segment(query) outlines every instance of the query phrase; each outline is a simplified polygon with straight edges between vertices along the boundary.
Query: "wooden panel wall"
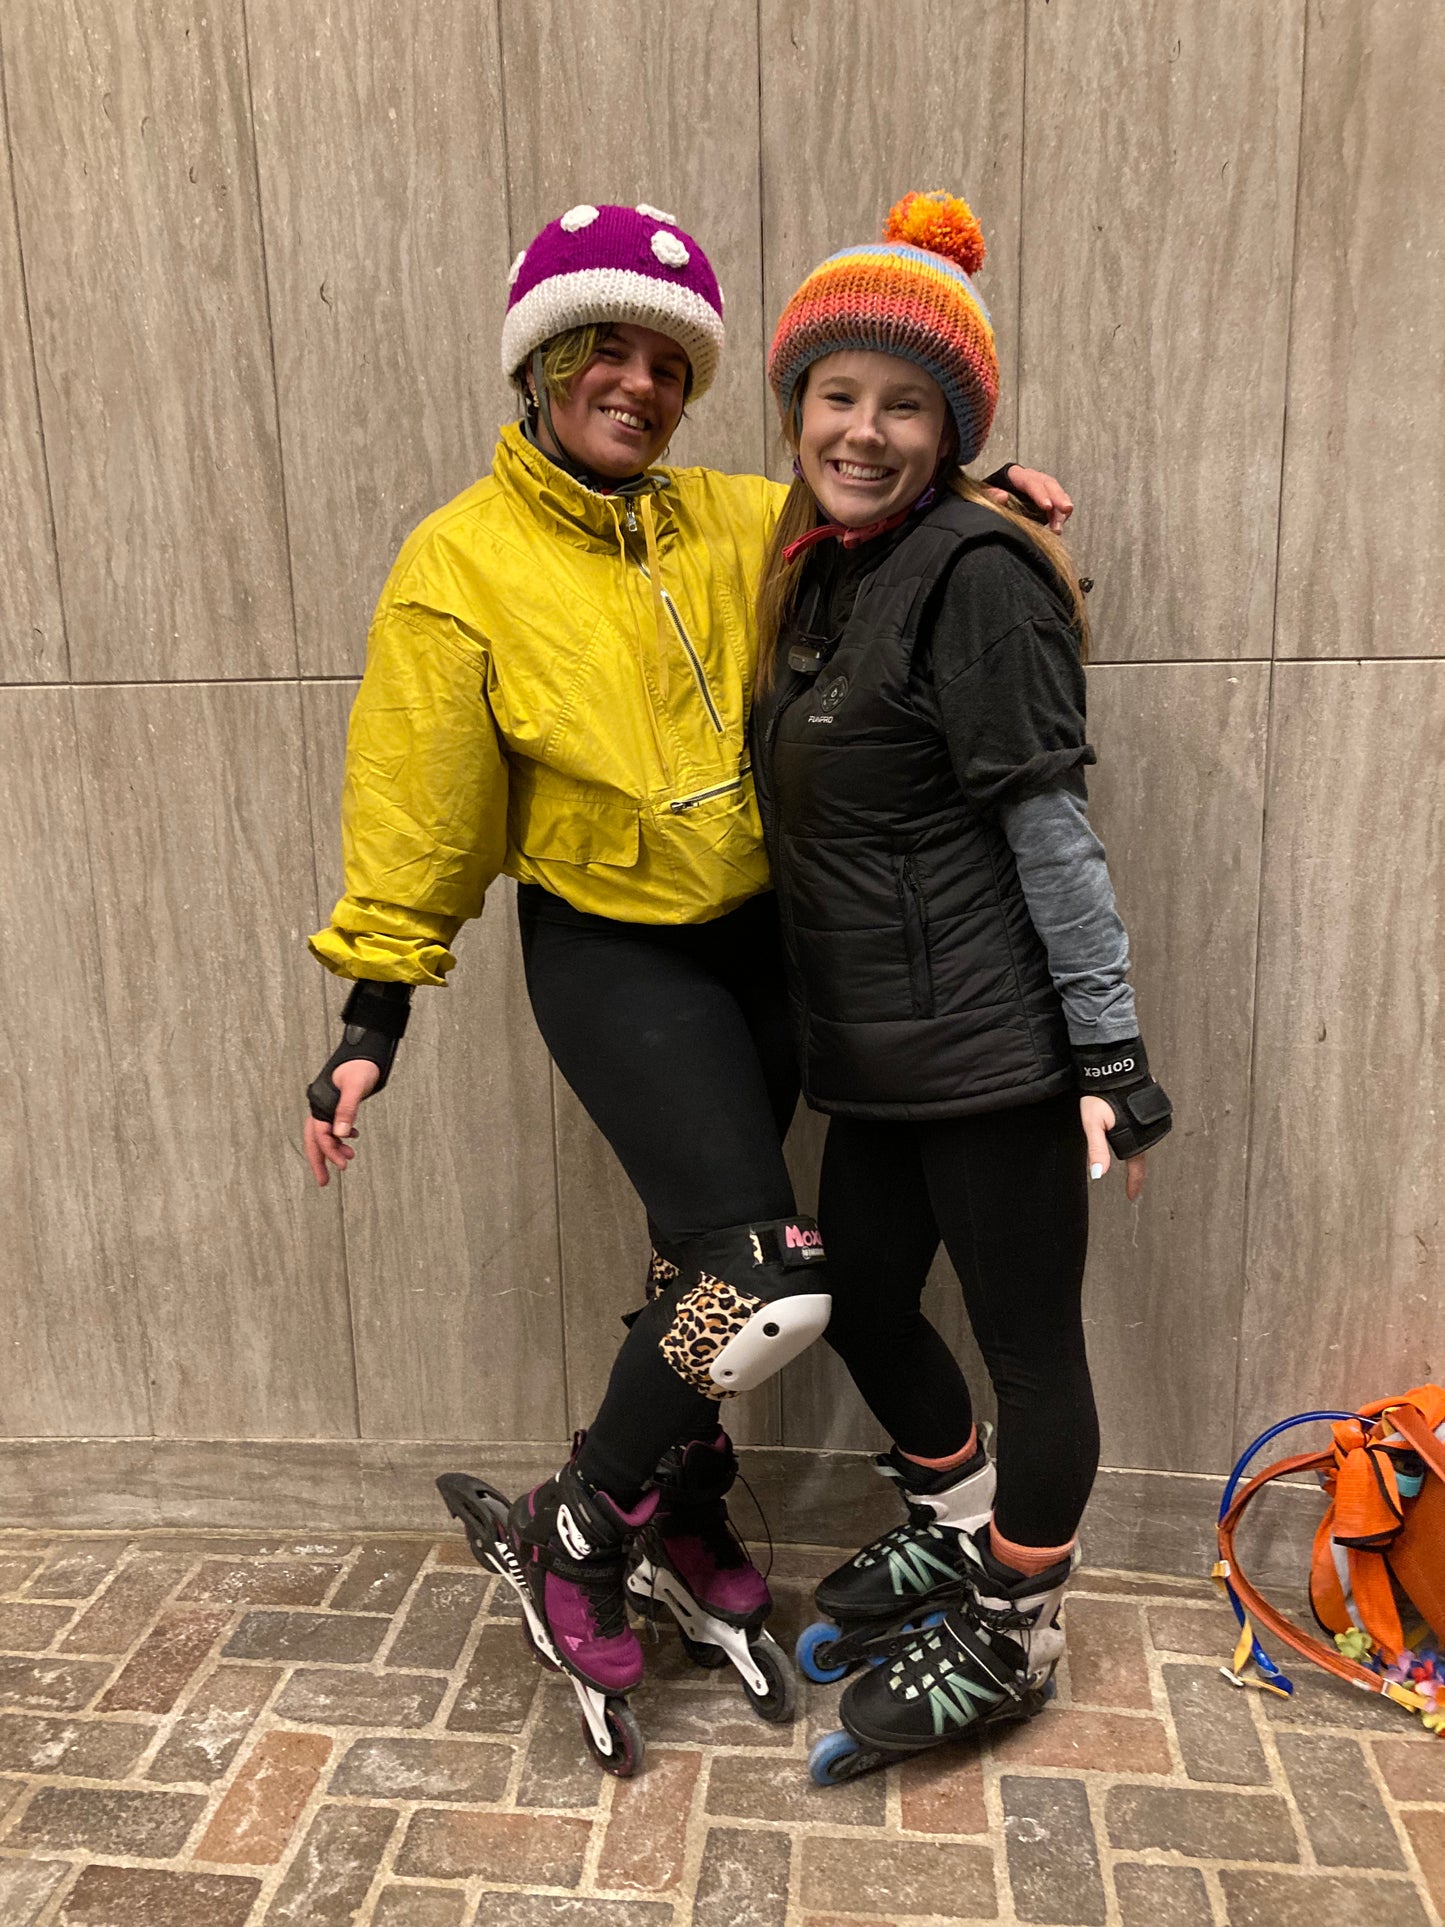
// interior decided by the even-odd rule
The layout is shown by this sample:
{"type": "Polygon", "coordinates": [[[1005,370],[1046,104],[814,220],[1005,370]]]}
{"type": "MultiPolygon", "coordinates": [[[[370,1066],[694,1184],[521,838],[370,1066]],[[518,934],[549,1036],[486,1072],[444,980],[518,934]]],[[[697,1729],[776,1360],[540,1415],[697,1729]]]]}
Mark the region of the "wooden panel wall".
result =
{"type": "Polygon", "coordinates": [[[1093,1189],[1086,1321],[1102,1423],[1104,1463],[1177,1471],[1226,1470],[1231,1456],[1241,1297],[1241,1217],[1246,1184],[1250,1058],[1268,709],[1268,664],[1101,664],[1089,674],[1091,731],[1101,762],[1091,777],[1091,814],[1106,847],[1135,961],[1133,973],[1146,1047],[1177,1108],[1176,1130],[1151,1160],[1144,1199],[1130,1207],[1116,1174],[1093,1189]]]}
{"type": "Polygon", "coordinates": [[[1420,563],[1445,549],[1445,381],[1445,305],[1441,301],[1440,262],[1445,250],[1445,151],[1439,137],[1439,105],[1445,85],[1445,40],[1438,17],[1403,0],[1359,0],[1350,7],[1311,7],[1306,71],[1282,533],[1278,655],[1296,657],[1437,656],[1445,652],[1445,624],[1436,570],[1420,563]]]}
{"type": "Polygon", "coordinates": [[[1203,8],[1184,0],[1059,0],[1029,8],[1019,444],[1030,460],[1083,483],[1081,531],[1097,587],[1098,658],[1168,660],[1270,655],[1299,114],[1303,5],[1224,0],[1203,8]]]}
{"type": "Polygon", "coordinates": [[[509,251],[497,30],[494,12],[469,0],[373,0],[328,10],[251,0],[247,20],[299,648],[303,674],[357,674],[367,624],[391,558],[413,525],[489,467],[496,422],[509,411],[495,349],[504,305],[509,251]]]}
{"type": "Polygon", "coordinates": [[[1445,1372],[1445,1342],[1439,1314],[1445,1200],[1442,1196],[1441,1095],[1445,1088],[1445,807],[1439,746],[1445,737],[1445,661],[1281,664],[1276,675],[1262,914],[1246,1297],[1241,1327],[1240,1429],[1248,1436],[1279,1413],[1405,1390],[1445,1372]]]}
{"type": "MultiPolygon", "coordinates": [[[[0,1435],[43,1440],[46,1493],[93,1473],[98,1438],[131,1452],[134,1506],[215,1506],[269,1439],[304,1483],[311,1453],[338,1514],[425,1472],[441,1439],[494,1442],[500,1465],[543,1464],[594,1409],[647,1253],[643,1220],[608,1149],[549,1065],[525,1004],[510,889],[496,891],[445,996],[423,996],[395,1083],[365,1120],[359,1168],[319,1195],[300,1161],[301,1088],[324,1056],[342,991],[303,952],[335,892],[341,738],[371,601],[405,530],[483,469],[510,403],[494,355],[508,262],[541,223],[582,198],[663,205],[707,242],[728,295],[729,356],[674,453],[733,467],[777,462],[761,354],[797,277],[915,186],[961,187],[983,216],[1005,388],[988,461],[1015,454],[1059,472],[1081,504],[1074,544],[1095,589],[1094,804],[1134,942],[1145,1036],[1179,1111],[1140,1208],[1099,1187],[1087,1306],[1109,1463],[1173,1474],[1218,1473],[1243,1434],[1294,1403],[1363,1397],[1445,1368],[1430,1347],[1441,1238],[1442,638],[1432,560],[1441,525],[1442,165],[1429,120],[1445,53],[1406,0],[1190,8],[1181,0],[744,0],[650,11],[618,0],[365,0],[313,15],[266,0],[121,8],[15,0],[0,22],[0,664],[0,932],[12,990],[0,1033],[0,1235],[10,1343],[0,1351],[0,1435]],[[196,1438],[213,1442],[186,1493],[164,1483],[196,1438]]],[[[792,1448],[874,1446],[876,1429],[823,1348],[728,1416],[742,1438],[792,1448]]],[[[928,1303],[976,1371],[953,1279],[940,1263],[928,1303]]],[[[790,1149],[806,1203],[822,1126],[801,1119],[790,1149]]],[[[1209,1482],[1177,1482],[1181,1518],[1209,1482]]]]}
{"type": "Polygon", "coordinates": [[[299,695],[294,682],[89,687],[76,693],[80,750],[125,1180],[134,1233],[138,1301],[156,1362],[153,1408],[157,1432],[199,1437],[332,1437],[356,1431],[356,1397],[349,1311],[336,1197],[316,1198],[297,1148],[297,1067],[325,1057],[322,987],[300,944],[316,908],[299,695]]]}
{"type": "MultiPolygon", "coordinates": [[[[857,0],[765,0],[760,8],[765,321],[769,337],[783,306],[804,275],[825,256],[848,245],[878,239],[888,207],[910,189],[948,184],[967,195],[984,228],[989,254],[978,283],[995,325],[1004,374],[999,409],[983,472],[1016,454],[1018,301],[1025,18],[1022,0],[899,0],[885,8],[857,0]]],[[[776,453],[775,413],[769,396],[769,427],[776,453]]]]}
{"type": "Polygon", "coordinates": [[[5,1340],[0,1347],[0,1435],[127,1435],[151,1431],[147,1345],[135,1292],[129,1205],[118,1156],[116,1090],[89,869],[84,802],[71,691],[13,687],[0,692],[0,946],[6,961],[6,991],[0,1033],[0,1251],[4,1268],[5,1340]]]}
{"type": "MultiPolygon", "coordinates": [[[[8,144],[0,144],[0,471],[7,483],[0,491],[0,676],[9,683],[63,680],[68,667],[56,572],[48,485],[42,443],[22,267],[16,225],[8,144]]],[[[3,77],[0,73],[0,106],[3,110],[3,77]]]]}
{"type": "Polygon", "coordinates": [[[163,0],[128,13],[102,0],[79,0],[62,8],[30,3],[7,9],[4,30],[8,104],[26,282],[69,628],[72,673],[81,680],[271,675],[295,669],[280,472],[240,0],[163,0]]]}

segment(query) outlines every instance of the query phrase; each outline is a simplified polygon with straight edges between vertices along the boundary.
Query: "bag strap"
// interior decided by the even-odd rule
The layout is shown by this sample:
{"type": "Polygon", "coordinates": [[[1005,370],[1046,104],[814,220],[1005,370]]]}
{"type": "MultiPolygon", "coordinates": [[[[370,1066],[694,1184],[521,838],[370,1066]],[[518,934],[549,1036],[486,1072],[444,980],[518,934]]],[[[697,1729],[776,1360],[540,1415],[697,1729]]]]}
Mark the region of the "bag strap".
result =
{"type": "Polygon", "coordinates": [[[1385,1404],[1381,1413],[1419,1455],[1434,1475],[1445,1482],[1445,1443],[1440,1440],[1412,1398],[1393,1404],[1385,1404]]]}
{"type": "Polygon", "coordinates": [[[1235,1533],[1244,1511],[1266,1485],[1295,1473],[1322,1469],[1336,1462],[1333,1445],[1326,1451],[1293,1455],[1265,1468],[1237,1492],[1219,1524],[1220,1577],[1253,1619],[1294,1650],[1340,1678],[1366,1690],[1383,1694],[1416,1711],[1424,1704],[1417,1695],[1361,1665],[1295,1626],[1260,1594],[1239,1569],[1234,1548],[1235,1533]]]}

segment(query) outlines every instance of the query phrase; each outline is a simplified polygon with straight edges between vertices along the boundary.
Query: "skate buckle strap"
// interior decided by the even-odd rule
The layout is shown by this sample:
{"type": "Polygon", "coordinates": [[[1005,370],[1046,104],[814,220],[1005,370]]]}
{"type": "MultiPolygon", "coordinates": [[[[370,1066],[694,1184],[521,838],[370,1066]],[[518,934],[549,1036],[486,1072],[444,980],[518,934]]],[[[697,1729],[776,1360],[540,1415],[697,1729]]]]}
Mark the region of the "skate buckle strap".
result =
{"type": "Polygon", "coordinates": [[[1008,1665],[1007,1661],[970,1628],[961,1628],[954,1624],[951,1617],[944,1620],[942,1628],[968,1656],[1007,1697],[1016,1703],[1021,1702],[1025,1696],[1026,1686],[1021,1687],[1016,1670],[1008,1665]]]}

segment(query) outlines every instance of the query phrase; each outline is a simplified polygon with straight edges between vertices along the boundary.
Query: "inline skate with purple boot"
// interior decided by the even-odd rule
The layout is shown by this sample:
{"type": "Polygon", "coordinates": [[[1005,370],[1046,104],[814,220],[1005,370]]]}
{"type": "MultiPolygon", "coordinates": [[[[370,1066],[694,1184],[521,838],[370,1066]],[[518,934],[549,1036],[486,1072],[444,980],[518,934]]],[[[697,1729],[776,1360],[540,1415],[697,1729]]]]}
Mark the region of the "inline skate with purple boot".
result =
{"type": "Polygon", "coordinates": [[[446,1474],[436,1482],[449,1511],[463,1524],[473,1556],[507,1583],[521,1604],[528,1643],[543,1666],[566,1673],[578,1699],[586,1742],[601,1768],[618,1777],[630,1777],[641,1768],[644,1739],[625,1696],[643,1677],[643,1650],[627,1618],[625,1582],[629,1543],[658,1510],[659,1494],[653,1490],[629,1510],[584,1480],[572,1461],[556,1475],[514,1502],[480,1480],[461,1474],[446,1474]]]}
{"type": "Polygon", "coordinates": [[[667,1452],[655,1475],[660,1503],[636,1539],[636,1559],[626,1581],[632,1605],[649,1617],[662,1605],[676,1620],[685,1650],[695,1663],[710,1670],[729,1663],[736,1669],[751,1705],[761,1718],[775,1724],[790,1721],[796,1708],[796,1678],[788,1657],[763,1627],[773,1604],[766,1583],[730,1524],[725,1499],[737,1476],[737,1458],[727,1434],[720,1428],[712,1438],[690,1441],[667,1452]]]}

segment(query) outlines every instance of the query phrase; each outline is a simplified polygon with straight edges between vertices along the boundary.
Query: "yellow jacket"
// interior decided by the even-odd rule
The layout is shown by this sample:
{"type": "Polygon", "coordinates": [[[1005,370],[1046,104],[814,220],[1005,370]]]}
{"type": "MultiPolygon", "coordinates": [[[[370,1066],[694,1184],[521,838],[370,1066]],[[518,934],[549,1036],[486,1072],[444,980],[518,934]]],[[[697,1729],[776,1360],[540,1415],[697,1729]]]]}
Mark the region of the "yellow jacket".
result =
{"type": "Polygon", "coordinates": [[[422,523],[405,544],[383,591],[369,635],[366,668],[350,720],[343,805],[344,895],[310,949],[341,977],[438,984],[455,962],[449,946],[498,873],[541,884],[582,910],[634,922],[689,923],[714,919],[766,887],[769,877],[745,745],[756,647],[752,600],[783,489],[759,476],[729,476],[705,469],[657,470],[654,489],[635,498],[594,494],[544,458],[512,424],[503,430],[490,473],[422,523]]]}

